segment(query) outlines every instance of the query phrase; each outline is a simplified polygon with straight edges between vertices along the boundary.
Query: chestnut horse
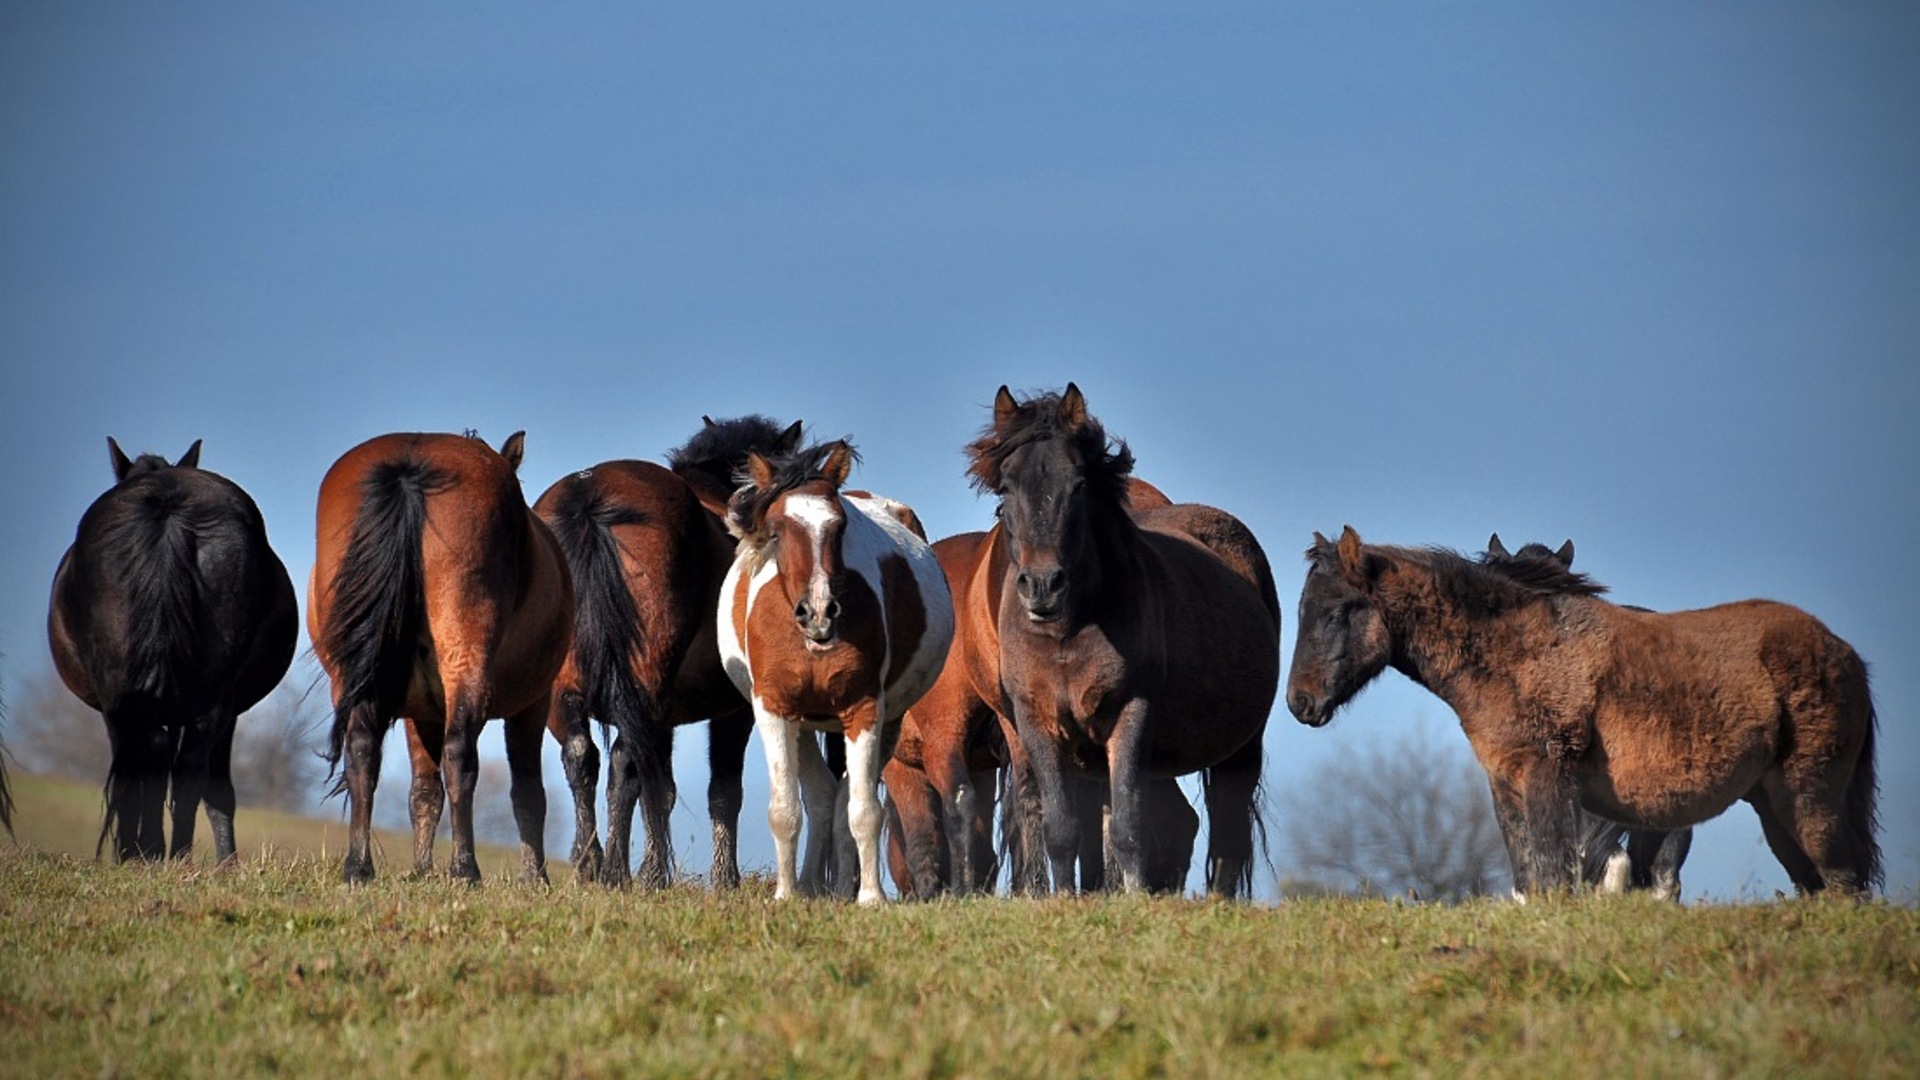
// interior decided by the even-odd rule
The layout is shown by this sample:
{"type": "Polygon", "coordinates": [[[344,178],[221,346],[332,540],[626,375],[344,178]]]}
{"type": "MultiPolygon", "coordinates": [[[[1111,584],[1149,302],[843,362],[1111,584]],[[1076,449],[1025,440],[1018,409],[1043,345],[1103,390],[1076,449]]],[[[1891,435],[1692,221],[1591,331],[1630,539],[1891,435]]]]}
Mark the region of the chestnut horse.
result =
{"type": "Polygon", "coordinates": [[[131,460],[108,438],[115,485],[88,507],[54,578],[48,625],[52,657],[64,684],[106,722],[112,754],[106,789],[106,812],[95,856],[112,832],[118,859],[189,855],[203,798],[219,864],[235,857],[233,818],[237,801],[229,764],[237,717],[267,695],[288,671],[298,641],[298,613],[291,579],[269,545],[259,508],[237,484],[199,467],[199,440],[173,465],[150,453],[131,460]],[[173,829],[169,844],[162,823],[171,785],[173,829]]]}
{"type": "MultiPolygon", "coordinates": [[[[1658,898],[1676,900],[1680,899],[1680,870],[1692,843],[1692,829],[1662,830],[1628,827],[1582,810],[1580,833],[1581,881],[1613,893],[1637,888],[1650,891],[1658,898]]],[[[1508,552],[1496,533],[1491,536],[1482,563],[1517,577],[1534,572],[1521,564],[1534,560],[1549,559],[1561,570],[1570,570],[1575,550],[1570,538],[1556,551],[1536,542],[1523,545],[1518,552],[1508,552]]],[[[1502,820],[1503,835],[1510,825],[1517,830],[1521,823],[1502,820]]],[[[1628,610],[1647,612],[1645,607],[1621,605],[1628,610]]]]}
{"type": "Polygon", "coordinates": [[[1186,503],[1133,513],[1126,497],[1133,457],[1123,443],[1113,448],[1074,384],[1063,392],[1017,401],[1004,385],[996,396],[993,422],[968,448],[974,485],[998,496],[1008,563],[997,581],[1000,706],[1013,720],[1042,802],[1041,825],[1057,888],[1068,888],[1086,828],[1070,808],[1068,779],[1075,771],[1108,778],[1111,810],[1108,837],[1123,889],[1149,885],[1147,781],[1201,772],[1210,826],[1206,884],[1217,894],[1251,893],[1263,731],[1279,680],[1279,607],[1269,566],[1254,537],[1239,520],[1215,508],[1186,503]]]}
{"type": "Polygon", "coordinates": [[[522,846],[522,881],[545,882],[545,799],[539,759],[551,687],[569,646],[574,602],[569,570],[549,529],[527,506],[516,475],[523,454],[524,432],[509,436],[498,453],[475,437],[447,434],[398,433],[372,438],[344,454],[323,478],[318,499],[316,553],[309,591],[308,623],[317,656],[330,677],[335,705],[328,757],[351,808],[343,877],[353,884],[373,877],[370,824],[383,738],[397,718],[406,717],[415,767],[412,797],[416,863],[428,858],[443,799],[452,809],[452,877],[479,881],[473,834],[473,794],[478,773],[477,740],[487,718],[504,717],[513,810],[522,846]]]}
{"type": "Polygon", "coordinates": [[[1743,798],[1757,811],[1769,845],[1799,890],[1869,894],[1882,877],[1875,817],[1875,719],[1865,665],[1853,649],[1808,614],[1786,604],[1757,600],[1668,614],[1628,610],[1598,598],[1603,586],[1546,559],[1494,568],[1443,550],[1367,545],[1350,526],[1335,544],[1316,533],[1301,601],[1302,623],[1289,681],[1288,706],[1300,722],[1317,727],[1389,665],[1436,693],[1452,707],[1490,780],[1501,820],[1517,825],[1516,879],[1533,891],[1565,888],[1575,872],[1580,808],[1635,828],[1677,829],[1703,822],[1743,798]]]}
{"type": "Polygon", "coordinates": [[[750,452],[777,455],[797,449],[803,428],[798,421],[785,429],[761,415],[716,422],[705,417],[703,429],[668,458],[671,469],[643,461],[610,461],[561,479],[544,492],[533,508],[557,536],[572,572],[576,598],[573,644],[557,681],[547,726],[561,748],[577,816],[573,860],[581,877],[618,887],[629,879],[633,811],[638,802],[646,837],[638,878],[644,887],[665,887],[675,871],[669,817],[677,796],[672,773],[674,728],[710,718],[708,805],[714,841],[710,882],[725,889],[738,886],[737,827],[743,797],[742,776],[752,714],[720,663],[714,632],[721,584],[734,558],[735,542],[722,521],[734,476],[750,452]],[[597,717],[615,733],[609,752],[608,833],[604,859],[593,816],[598,760],[587,725],[597,717]]]}
{"type": "Polygon", "coordinates": [[[928,544],[909,525],[910,511],[888,500],[841,491],[856,455],[848,443],[839,441],[778,458],[749,454],[746,482],[731,500],[727,522],[741,543],[721,592],[720,649],[727,671],[752,705],[771,775],[769,819],[777,856],[776,898],[795,891],[796,847],[801,821],[798,784],[809,785],[808,814],[813,831],[832,828],[835,784],[812,738],[801,740],[802,730],[821,730],[845,735],[849,823],[859,860],[859,902],[883,901],[879,872],[881,813],[876,789],[902,713],[925,693],[941,671],[952,635],[952,607],[947,582],[928,544]]]}

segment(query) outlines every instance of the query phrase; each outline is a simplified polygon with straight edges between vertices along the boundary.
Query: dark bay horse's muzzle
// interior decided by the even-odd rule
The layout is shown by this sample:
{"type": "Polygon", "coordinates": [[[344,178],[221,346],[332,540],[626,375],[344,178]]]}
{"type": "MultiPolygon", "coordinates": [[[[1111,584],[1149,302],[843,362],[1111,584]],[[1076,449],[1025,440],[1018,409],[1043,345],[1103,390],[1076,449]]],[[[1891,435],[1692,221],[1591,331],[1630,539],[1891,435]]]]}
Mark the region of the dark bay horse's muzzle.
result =
{"type": "Polygon", "coordinates": [[[1058,567],[1036,567],[1020,568],[1015,579],[1016,592],[1031,619],[1035,621],[1048,621],[1058,616],[1065,600],[1067,576],[1064,570],[1058,567]]]}
{"type": "Polygon", "coordinates": [[[1294,689],[1289,692],[1287,699],[1288,708],[1298,722],[1311,727],[1324,726],[1330,718],[1331,712],[1327,707],[1327,698],[1319,697],[1301,689],[1294,689]]]}

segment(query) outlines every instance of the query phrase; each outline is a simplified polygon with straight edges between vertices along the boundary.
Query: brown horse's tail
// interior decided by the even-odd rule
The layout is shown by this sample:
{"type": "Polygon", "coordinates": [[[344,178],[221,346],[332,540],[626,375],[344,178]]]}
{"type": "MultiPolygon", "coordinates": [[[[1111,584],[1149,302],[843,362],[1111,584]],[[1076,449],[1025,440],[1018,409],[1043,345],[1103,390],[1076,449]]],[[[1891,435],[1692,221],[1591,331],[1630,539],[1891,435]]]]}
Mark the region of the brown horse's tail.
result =
{"type": "Polygon", "coordinates": [[[329,586],[330,607],[319,650],[330,662],[335,683],[336,709],[327,752],[331,774],[340,773],[331,795],[344,793],[347,777],[340,768],[350,716],[356,708],[370,708],[382,735],[402,710],[414,663],[414,649],[425,621],[422,539],[425,530],[427,497],[451,486],[452,477],[419,459],[408,457],[375,465],[360,482],[361,500],[340,570],[329,586]]]}
{"type": "Polygon", "coordinates": [[[611,726],[641,751],[641,761],[658,760],[658,700],[635,676],[634,661],[643,654],[642,621],[626,579],[619,544],[612,530],[618,526],[644,523],[649,518],[643,510],[615,503],[587,478],[568,477],[546,516],[572,573],[575,592],[573,655],[588,714],[611,726]]]}

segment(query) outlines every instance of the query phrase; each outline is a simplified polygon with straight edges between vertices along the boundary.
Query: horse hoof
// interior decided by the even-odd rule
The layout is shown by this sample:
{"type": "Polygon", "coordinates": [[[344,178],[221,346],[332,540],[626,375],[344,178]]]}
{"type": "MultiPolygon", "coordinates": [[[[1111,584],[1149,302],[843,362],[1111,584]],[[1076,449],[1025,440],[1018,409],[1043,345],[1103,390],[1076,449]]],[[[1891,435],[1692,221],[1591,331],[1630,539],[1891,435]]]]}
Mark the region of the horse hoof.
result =
{"type": "Polygon", "coordinates": [[[343,866],[343,882],[350,886],[357,886],[369,883],[374,879],[374,871],[370,859],[360,863],[349,859],[343,866]]]}

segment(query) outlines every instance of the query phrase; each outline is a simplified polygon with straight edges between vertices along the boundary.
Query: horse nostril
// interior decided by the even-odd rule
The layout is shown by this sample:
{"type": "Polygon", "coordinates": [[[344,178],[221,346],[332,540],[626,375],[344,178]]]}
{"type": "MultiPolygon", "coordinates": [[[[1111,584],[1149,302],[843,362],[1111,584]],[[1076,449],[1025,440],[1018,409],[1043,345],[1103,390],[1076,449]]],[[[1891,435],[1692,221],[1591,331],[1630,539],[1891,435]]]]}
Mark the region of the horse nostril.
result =
{"type": "Polygon", "coordinates": [[[1304,691],[1294,691],[1289,698],[1289,704],[1290,710],[1296,718],[1303,718],[1310,709],[1312,704],[1311,696],[1304,691]]]}
{"type": "Polygon", "coordinates": [[[837,600],[830,600],[825,611],[825,617],[829,620],[835,620],[841,615],[841,607],[837,600]]]}
{"type": "Polygon", "coordinates": [[[795,605],[794,614],[797,621],[805,622],[811,620],[811,612],[808,603],[804,600],[795,605]]]}

